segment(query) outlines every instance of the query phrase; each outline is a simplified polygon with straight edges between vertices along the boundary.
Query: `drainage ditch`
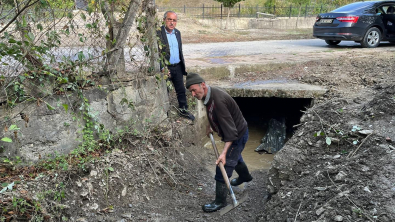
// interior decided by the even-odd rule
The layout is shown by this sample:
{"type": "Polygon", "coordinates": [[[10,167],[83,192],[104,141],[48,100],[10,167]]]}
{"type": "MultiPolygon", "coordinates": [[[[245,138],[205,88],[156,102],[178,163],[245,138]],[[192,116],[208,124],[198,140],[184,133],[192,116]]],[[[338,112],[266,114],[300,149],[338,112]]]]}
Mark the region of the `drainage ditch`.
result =
{"type": "MultiPolygon", "coordinates": [[[[245,161],[251,171],[263,169],[269,169],[275,152],[269,153],[262,151],[257,152],[256,150],[260,145],[265,146],[262,141],[270,142],[273,138],[278,140],[278,133],[274,133],[273,135],[268,135],[272,132],[281,131],[283,132],[282,139],[284,144],[293,134],[295,129],[293,126],[300,123],[300,119],[306,109],[312,105],[313,99],[309,98],[292,98],[242,97],[233,97],[239,106],[249,126],[249,139],[242,154],[245,161]],[[282,123],[281,129],[273,129],[273,126],[270,122],[277,119],[277,123],[282,123]],[[269,136],[271,139],[267,140],[269,136]]],[[[215,139],[219,150],[222,150],[223,144],[218,136],[215,135],[215,139]]],[[[207,141],[205,147],[212,149],[210,141],[207,141]]]]}

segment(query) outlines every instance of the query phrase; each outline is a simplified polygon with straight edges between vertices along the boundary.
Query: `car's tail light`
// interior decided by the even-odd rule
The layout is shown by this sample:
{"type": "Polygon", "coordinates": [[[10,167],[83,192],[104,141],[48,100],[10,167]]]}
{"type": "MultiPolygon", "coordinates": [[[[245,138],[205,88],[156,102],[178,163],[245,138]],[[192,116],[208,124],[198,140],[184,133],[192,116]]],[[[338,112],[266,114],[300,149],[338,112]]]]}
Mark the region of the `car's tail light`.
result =
{"type": "Polygon", "coordinates": [[[337,17],[336,19],[341,22],[347,22],[356,23],[358,21],[359,17],[357,16],[347,16],[345,17],[337,17]]]}
{"type": "Polygon", "coordinates": [[[320,19],[318,15],[316,18],[316,22],[320,19]]]}

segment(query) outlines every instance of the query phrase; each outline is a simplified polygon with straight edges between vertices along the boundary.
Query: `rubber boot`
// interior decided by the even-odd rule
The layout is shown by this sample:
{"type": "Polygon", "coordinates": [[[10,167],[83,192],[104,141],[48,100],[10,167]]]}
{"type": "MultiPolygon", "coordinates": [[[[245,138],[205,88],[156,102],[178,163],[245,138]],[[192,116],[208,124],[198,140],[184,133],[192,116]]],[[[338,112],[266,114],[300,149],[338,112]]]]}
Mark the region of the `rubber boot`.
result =
{"type": "Polygon", "coordinates": [[[226,185],[227,184],[216,181],[216,197],[214,201],[208,204],[202,206],[203,211],[206,212],[214,212],[218,210],[219,210],[227,205],[227,203],[226,199],[228,194],[228,190],[226,185]]]}
{"type": "Polygon", "coordinates": [[[239,177],[231,180],[230,184],[233,186],[238,186],[244,182],[250,182],[253,178],[249,172],[249,171],[245,162],[243,162],[236,165],[235,170],[238,173],[239,177]]]}

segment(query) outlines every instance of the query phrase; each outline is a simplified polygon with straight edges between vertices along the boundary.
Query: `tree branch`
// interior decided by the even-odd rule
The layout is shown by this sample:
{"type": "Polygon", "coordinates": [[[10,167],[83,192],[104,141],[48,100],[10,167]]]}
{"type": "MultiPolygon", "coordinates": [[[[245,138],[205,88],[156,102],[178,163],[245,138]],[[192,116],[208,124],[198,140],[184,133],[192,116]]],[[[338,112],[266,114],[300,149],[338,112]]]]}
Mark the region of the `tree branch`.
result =
{"type": "Polygon", "coordinates": [[[29,4],[31,0],[29,0],[29,2],[20,10],[18,12],[3,28],[3,29],[0,30],[0,33],[4,32],[8,27],[9,26],[16,20],[21,13],[29,7],[37,3],[40,0],[37,0],[31,4],[29,4]]]}

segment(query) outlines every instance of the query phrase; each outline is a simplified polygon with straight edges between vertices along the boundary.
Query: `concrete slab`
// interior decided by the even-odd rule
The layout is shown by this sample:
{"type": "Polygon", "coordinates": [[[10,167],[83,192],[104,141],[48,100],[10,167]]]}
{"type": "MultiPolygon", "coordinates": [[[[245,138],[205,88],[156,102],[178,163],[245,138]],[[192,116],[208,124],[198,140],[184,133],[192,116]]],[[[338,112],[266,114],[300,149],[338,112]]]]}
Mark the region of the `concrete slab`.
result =
{"type": "Polygon", "coordinates": [[[218,82],[211,85],[217,86],[223,89],[229,93],[233,97],[266,97],[289,98],[316,98],[322,96],[327,90],[322,87],[296,82],[290,82],[286,80],[268,80],[264,81],[257,81],[251,82],[251,81],[239,83],[220,83],[218,82]]]}
{"type": "Polygon", "coordinates": [[[293,80],[288,80],[283,75],[284,80],[272,79],[264,81],[252,81],[241,82],[243,77],[238,74],[251,73],[259,73],[270,68],[274,64],[288,64],[289,66],[307,61],[321,60],[339,56],[343,51],[328,50],[328,48],[322,40],[316,39],[310,39],[306,40],[281,40],[220,43],[196,44],[185,44],[184,51],[188,72],[195,72],[199,74],[211,85],[220,87],[227,91],[232,97],[266,97],[289,98],[315,98],[320,97],[327,91],[325,88],[298,82],[293,80]]]}

